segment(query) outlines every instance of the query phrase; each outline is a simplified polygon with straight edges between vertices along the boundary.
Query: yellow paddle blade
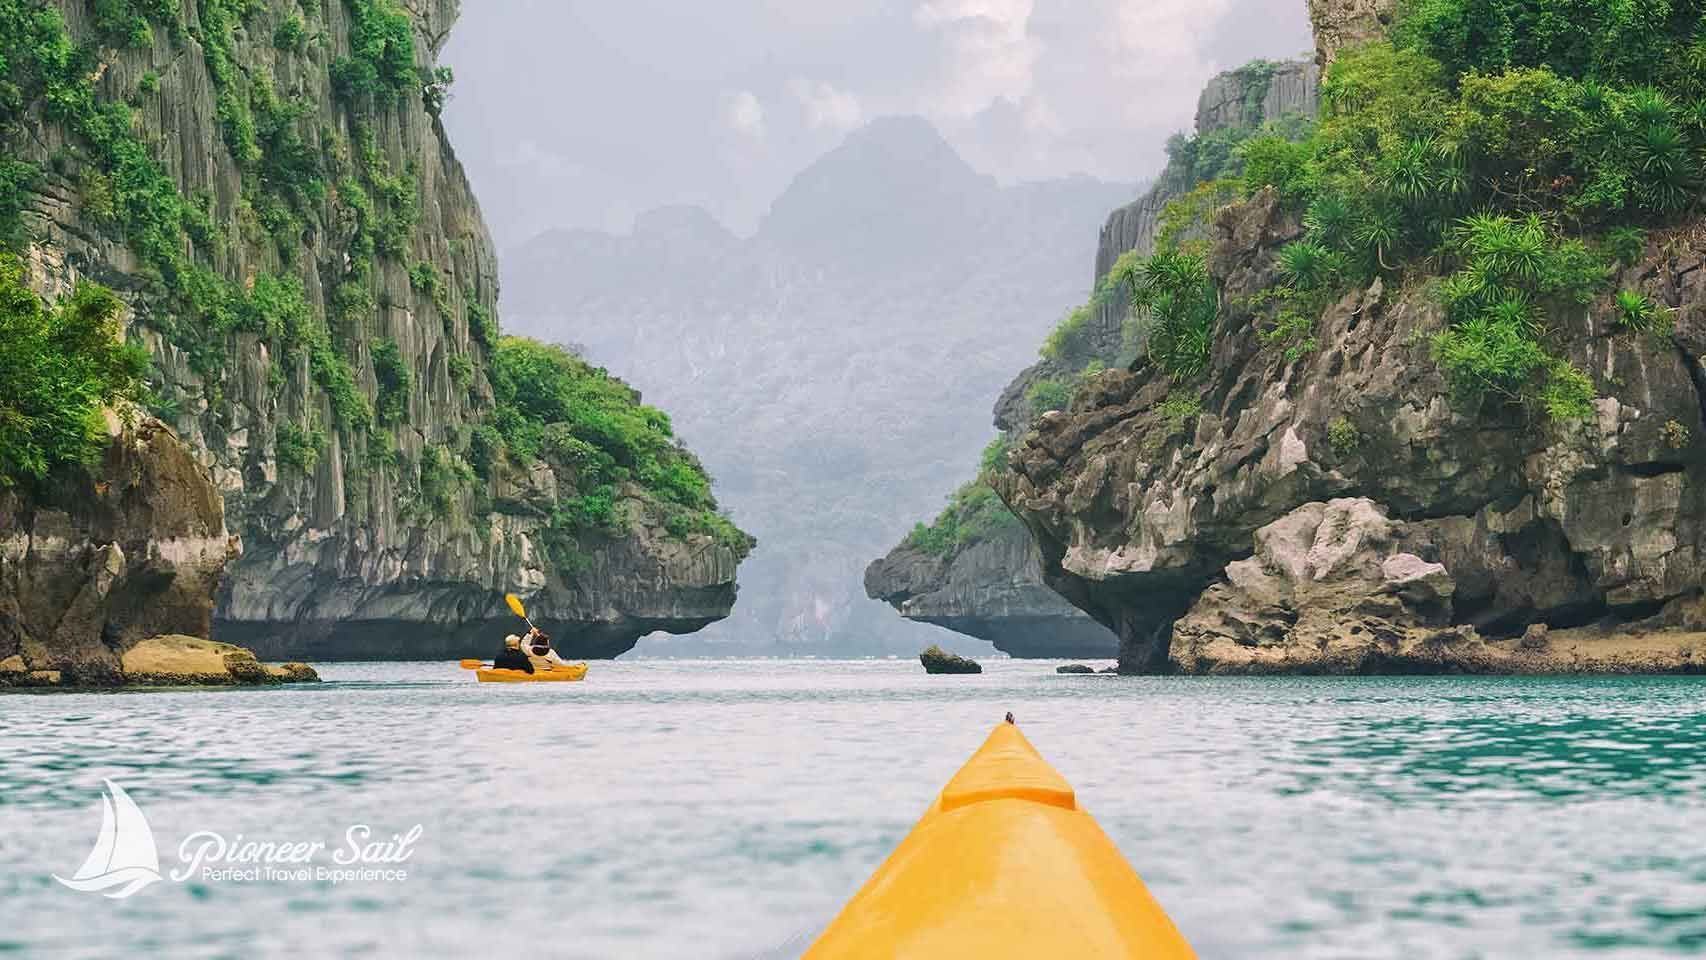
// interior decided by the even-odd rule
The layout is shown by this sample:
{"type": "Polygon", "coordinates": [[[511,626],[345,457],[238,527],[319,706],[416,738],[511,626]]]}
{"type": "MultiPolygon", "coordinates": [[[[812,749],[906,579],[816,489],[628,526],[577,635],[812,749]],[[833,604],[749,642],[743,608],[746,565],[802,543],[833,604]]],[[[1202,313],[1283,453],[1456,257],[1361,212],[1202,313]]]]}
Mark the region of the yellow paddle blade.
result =
{"type": "Polygon", "coordinates": [[[526,612],[521,600],[515,594],[506,594],[505,599],[509,607],[518,617],[527,618],[526,612]]]}

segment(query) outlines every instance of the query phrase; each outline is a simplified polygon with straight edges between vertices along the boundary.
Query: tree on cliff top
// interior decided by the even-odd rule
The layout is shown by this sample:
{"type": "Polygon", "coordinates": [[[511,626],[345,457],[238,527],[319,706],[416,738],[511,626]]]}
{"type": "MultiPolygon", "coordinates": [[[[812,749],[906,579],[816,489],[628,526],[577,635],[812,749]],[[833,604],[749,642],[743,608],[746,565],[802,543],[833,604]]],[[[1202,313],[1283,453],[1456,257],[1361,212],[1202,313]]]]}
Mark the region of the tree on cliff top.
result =
{"type": "Polygon", "coordinates": [[[136,345],[123,343],[118,319],[123,305],[110,290],[85,281],[70,296],[52,309],[23,284],[23,267],[12,257],[0,256],[0,385],[0,487],[45,477],[50,470],[65,463],[86,462],[97,456],[106,438],[101,408],[119,399],[134,399],[140,392],[148,367],[147,353],[136,345]]]}

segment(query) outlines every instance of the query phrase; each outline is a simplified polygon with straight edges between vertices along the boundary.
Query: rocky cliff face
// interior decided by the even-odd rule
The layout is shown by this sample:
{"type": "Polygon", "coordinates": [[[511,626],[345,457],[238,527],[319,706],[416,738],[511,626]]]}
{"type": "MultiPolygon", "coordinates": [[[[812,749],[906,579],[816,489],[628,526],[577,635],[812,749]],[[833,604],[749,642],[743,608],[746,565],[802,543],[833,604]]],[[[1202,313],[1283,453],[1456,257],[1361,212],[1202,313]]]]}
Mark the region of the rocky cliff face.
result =
{"type": "Polygon", "coordinates": [[[1399,6],[1397,0],[1309,0],[1308,7],[1317,49],[1317,64],[1323,68],[1332,62],[1340,50],[1383,37],[1391,26],[1399,6]]]}
{"type": "MultiPolygon", "coordinates": [[[[137,658],[174,637],[206,639],[210,631],[215,591],[226,566],[241,550],[226,528],[222,501],[206,470],[163,423],[133,412],[107,415],[110,441],[97,464],[59,469],[36,489],[0,488],[0,684],[106,685],[159,680],[158,673],[137,658]]],[[[177,674],[177,682],[231,682],[272,677],[248,651],[229,646],[207,664],[177,674]]],[[[312,678],[312,672],[275,672],[279,678],[312,678]]]]}
{"type": "MultiPolygon", "coordinates": [[[[1200,94],[1193,127],[1197,137],[1302,116],[1313,116],[1318,108],[1320,68],[1307,61],[1260,62],[1213,77],[1200,94]]],[[[1121,255],[1134,250],[1142,254],[1151,251],[1161,214],[1167,202],[1193,188],[1188,171],[1169,169],[1143,197],[1110,213],[1102,229],[1095,263],[1096,278],[1104,277],[1121,255]]],[[[1124,317],[1114,317],[1115,326],[1124,317]]]]}
{"type": "Polygon", "coordinates": [[[939,556],[904,545],[869,565],[864,575],[867,594],[891,604],[904,617],[917,622],[928,623],[991,642],[1000,651],[1019,658],[1107,658],[1117,654],[1117,638],[1089,616],[1071,606],[1042,582],[1034,543],[1022,527],[1002,531],[949,556],[939,556]]]}
{"type": "MultiPolygon", "coordinates": [[[[902,616],[996,641],[997,647],[1015,656],[1092,658],[1114,656],[1118,638],[1045,585],[1033,546],[1024,531],[1011,530],[947,556],[934,556],[904,542],[867,568],[865,582],[868,595],[891,604],[902,616]]],[[[1263,62],[1216,76],[1206,86],[1198,101],[1194,128],[1197,138],[1255,129],[1265,124],[1316,112],[1319,71],[1313,62],[1263,62]]],[[[1129,309],[1122,303],[1095,304],[1075,348],[1067,354],[1042,360],[1021,372],[1003,390],[994,407],[994,424],[1007,438],[1018,439],[1029,429],[1033,416],[1029,395],[1039,381],[1071,379],[1091,361],[1117,366],[1131,361],[1125,329],[1129,309]]],[[[1164,207],[1196,185],[1194,174],[1174,163],[1142,197],[1111,212],[1102,228],[1095,259],[1095,280],[1100,283],[1121,256],[1133,250],[1143,255],[1151,251],[1164,207]]]]}
{"type": "MultiPolygon", "coordinates": [[[[1276,280],[1276,251],[1302,232],[1270,192],[1225,207],[1215,215],[1208,267],[1222,299],[1204,381],[1177,387],[1142,359],[1090,379],[1066,410],[1043,416],[993,483],[1037,539],[1048,584],[1121,634],[1120,667],[1124,672],[1698,671],[1706,646],[1701,617],[1703,486],[1706,482],[1706,373],[1699,361],[1706,320],[1706,235],[1698,223],[1650,236],[1644,257],[1616,281],[1674,311],[1675,329],[1661,337],[1620,330],[1610,299],[1548,317],[1560,352],[1593,380],[1595,416],[1584,422],[1557,422],[1494,403],[1474,410],[1454,408],[1428,342],[1447,323],[1430,279],[1422,274],[1391,288],[1379,280],[1329,306],[1314,326],[1315,350],[1288,352],[1262,342],[1250,303],[1276,280]]],[[[1380,36],[1392,18],[1392,4],[1321,0],[1310,4],[1322,64],[1348,46],[1380,36]]]]}
{"type": "Polygon", "coordinates": [[[228,4],[188,0],[174,18],[116,38],[109,4],[55,0],[70,40],[90,44],[96,103],[132,103],[131,130],[188,208],[182,263],[114,227],[110,201],[120,174],[72,125],[32,112],[28,132],[6,143],[7,156],[39,166],[22,213],[33,283],[49,297],[88,277],[117,289],[133,307],[132,333],[148,345],[158,365],[158,409],[210,468],[245,552],[229,569],[214,614],[217,633],[274,655],[433,657],[485,651],[492,633],[514,622],[499,599],[504,591],[522,592],[567,655],[610,655],[652,630],[691,631],[729,614],[742,552],[703,536],[669,537],[636,487],[617,492],[631,520],[625,533],[580,537],[572,572],[550,561],[541,543],[555,494],[572,490],[572,475],[514,465],[477,479],[468,468],[472,432],[493,408],[489,354],[496,338],[497,260],[474,198],[436,117],[433,59],[460,10],[456,0],[252,4],[240,15],[228,4]]]}
{"type": "MultiPolygon", "coordinates": [[[[1199,97],[1194,124],[1195,138],[1237,134],[1295,118],[1313,116],[1319,107],[1320,67],[1309,61],[1259,62],[1212,77],[1199,97]]],[[[1023,434],[1030,419],[1024,397],[1036,381],[1068,375],[1093,358],[1110,365],[1125,365],[1133,359],[1133,348],[1123,335],[1130,310],[1121,302],[1096,303],[1082,347],[1071,356],[1037,362],[1024,370],[1006,386],[996,404],[994,415],[997,428],[1011,435],[1023,434]]],[[[1198,186],[1197,172],[1174,159],[1144,196],[1109,213],[1100,233],[1095,260],[1094,278],[1097,283],[1107,276],[1121,256],[1134,252],[1141,256],[1152,252],[1165,206],[1198,186]]]]}
{"type": "Polygon", "coordinates": [[[1597,418],[1585,423],[1534,422],[1510,410],[1454,410],[1426,342],[1446,321],[1426,282],[1392,290],[1377,282],[1330,307],[1315,327],[1319,349],[1293,359],[1261,343],[1244,298],[1272,284],[1276,249],[1300,231],[1269,193],[1220,212],[1209,268],[1224,294],[1207,381],[1191,388],[1201,411],[1182,420],[1159,409],[1175,389],[1143,362],[1094,377],[1066,411],[1045,415],[1017,448],[996,486],[1037,538],[1048,584],[1119,632],[1125,671],[1302,669],[1327,671],[1615,668],[1693,669],[1706,519],[1705,374],[1698,359],[1706,345],[1706,236],[1698,226],[1653,236],[1644,259],[1619,281],[1676,310],[1675,332],[1662,338],[1619,332],[1608,301],[1553,318],[1564,355],[1595,380],[1597,418]],[[1537,656],[1548,631],[1589,629],[1564,658],[1537,656]]]}

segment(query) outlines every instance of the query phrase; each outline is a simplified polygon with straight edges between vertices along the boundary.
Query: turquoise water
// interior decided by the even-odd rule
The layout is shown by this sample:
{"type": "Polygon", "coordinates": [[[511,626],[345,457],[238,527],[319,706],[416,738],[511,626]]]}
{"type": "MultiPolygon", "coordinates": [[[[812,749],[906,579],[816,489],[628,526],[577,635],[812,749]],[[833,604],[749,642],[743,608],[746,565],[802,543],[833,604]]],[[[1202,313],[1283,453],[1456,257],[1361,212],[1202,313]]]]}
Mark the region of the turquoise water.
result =
{"type": "Polygon", "coordinates": [[[1219,679],[1056,676],[1051,662],[991,661],[980,678],[928,678],[910,661],[632,661],[595,664],[588,683],[556,687],[479,685],[452,664],[327,664],[317,688],[0,696],[0,953],[53,956],[241,955],[679,957],[792,957],[856,888],[1007,709],[1068,779],[1205,958],[1641,957],[1706,955],[1706,681],[1683,679],[1219,679]],[[100,825],[101,778],[117,781],[146,815],[168,873],[185,838],[200,830],[282,842],[325,841],[327,866],[352,823],[385,837],[422,825],[403,880],[167,879],[121,901],[60,887],[87,855],[100,825]]]}

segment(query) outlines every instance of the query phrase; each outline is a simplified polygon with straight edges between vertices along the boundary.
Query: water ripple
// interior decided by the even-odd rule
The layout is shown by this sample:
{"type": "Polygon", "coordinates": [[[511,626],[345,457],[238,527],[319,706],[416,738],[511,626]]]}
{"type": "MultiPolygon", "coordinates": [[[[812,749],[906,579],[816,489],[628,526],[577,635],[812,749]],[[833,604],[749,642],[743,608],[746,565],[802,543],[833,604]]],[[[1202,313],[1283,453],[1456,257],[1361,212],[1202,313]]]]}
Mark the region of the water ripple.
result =
{"type": "Polygon", "coordinates": [[[637,661],[595,665],[590,682],[566,688],[481,686],[451,664],[331,664],[320,687],[0,696],[0,953],[52,956],[189,953],[239,956],[537,953],[539,929],[574,930],[552,950],[583,957],[794,956],[907,830],[935,792],[1004,712],[1012,709],[1207,958],[1698,957],[1706,947],[1706,683],[1697,678],[1525,679],[1120,678],[1055,676],[1052,663],[993,661],[981,677],[926,678],[911,661],[637,661]],[[48,877],[74,869],[94,835],[101,778],[119,781],[147,813],[169,868],[184,837],[203,829],[253,838],[340,840],[353,822],[385,835],[420,822],[425,832],[405,883],[167,881],[117,904],[65,890],[48,877]]]}

